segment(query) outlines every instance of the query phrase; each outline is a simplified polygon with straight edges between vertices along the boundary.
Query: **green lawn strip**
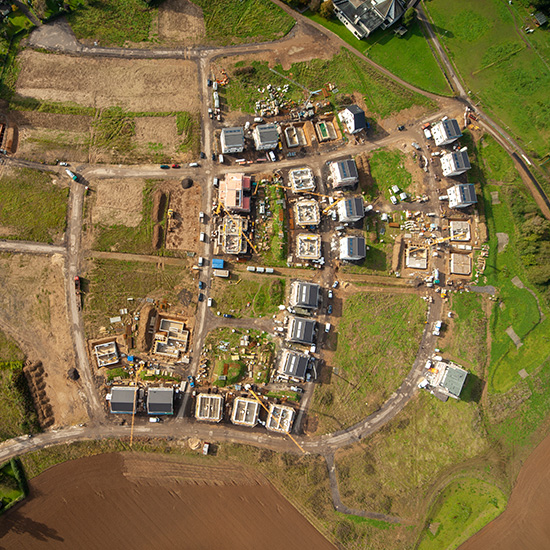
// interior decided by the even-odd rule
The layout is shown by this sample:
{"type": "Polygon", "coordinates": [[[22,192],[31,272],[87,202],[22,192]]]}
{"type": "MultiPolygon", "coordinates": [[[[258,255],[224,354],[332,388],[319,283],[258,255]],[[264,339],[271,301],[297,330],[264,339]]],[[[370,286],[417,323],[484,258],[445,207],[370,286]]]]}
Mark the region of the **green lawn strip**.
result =
{"type": "Polygon", "coordinates": [[[435,536],[430,530],[425,529],[422,535],[418,550],[445,550],[449,548],[457,548],[469,538],[504,511],[507,500],[505,495],[496,486],[476,478],[466,477],[453,482],[445,488],[430,512],[427,522],[438,526],[435,536]]]}
{"type": "Polygon", "coordinates": [[[178,152],[184,153],[191,152],[197,157],[200,151],[201,135],[201,121],[199,113],[179,112],[176,115],[177,134],[183,137],[178,147],[178,152]]]}
{"type": "Polygon", "coordinates": [[[213,2],[209,0],[195,0],[195,4],[202,8],[205,22],[207,39],[221,45],[225,45],[252,42],[270,41],[282,38],[291,30],[295,23],[293,18],[280,8],[268,0],[217,0],[213,2]]]}
{"type": "Polygon", "coordinates": [[[214,297],[216,308],[223,312],[232,314],[237,317],[261,317],[278,313],[278,306],[284,302],[285,290],[285,280],[277,278],[254,279],[242,278],[237,275],[232,281],[222,280],[216,283],[217,288],[214,297]]]}
{"type": "Polygon", "coordinates": [[[369,161],[371,169],[371,174],[373,182],[372,192],[376,194],[382,194],[387,199],[394,193],[390,190],[393,185],[397,185],[401,191],[406,191],[412,182],[412,175],[404,166],[405,155],[399,151],[395,150],[380,149],[374,152],[369,161]]]}
{"type": "Polygon", "coordinates": [[[550,142],[550,101],[547,91],[550,86],[550,72],[534,50],[525,46],[523,39],[524,35],[519,35],[514,26],[514,20],[506,3],[495,0],[480,2],[473,0],[432,0],[426,7],[435,22],[435,30],[472,93],[472,98],[481,100],[482,107],[502,125],[516,135],[527,150],[535,156],[541,157],[547,153],[550,142]]]}
{"type": "Polygon", "coordinates": [[[10,362],[0,362],[0,439],[1,441],[24,434],[36,432],[40,430],[32,399],[23,370],[23,365],[22,361],[12,361],[10,362]]]}
{"type": "Polygon", "coordinates": [[[241,381],[245,375],[246,369],[244,362],[240,361],[221,361],[219,360],[215,362],[214,378],[213,385],[223,387],[235,384],[241,381]],[[225,377],[225,379],[220,379],[220,377],[225,377]]]}
{"type": "Polygon", "coordinates": [[[318,433],[328,433],[350,426],[379,408],[389,396],[401,383],[414,362],[425,324],[426,304],[419,297],[411,295],[398,295],[361,292],[350,297],[344,302],[342,318],[338,322],[336,332],[337,344],[333,362],[334,368],[329,380],[323,379],[315,391],[311,412],[318,420],[318,433]]]}
{"type": "Polygon", "coordinates": [[[485,433],[476,404],[453,400],[443,403],[427,392],[420,392],[400,414],[381,430],[352,447],[339,451],[336,456],[336,467],[341,496],[344,503],[353,508],[370,510],[410,518],[417,518],[418,511],[434,482],[447,468],[482,454],[488,447],[485,437],[485,433]]]}
{"type": "Polygon", "coordinates": [[[0,468],[0,502],[2,505],[0,514],[4,513],[18,502],[22,500],[27,496],[29,491],[26,477],[22,466],[20,460],[16,458],[12,458],[11,460],[3,464],[0,468]]]}
{"type": "Polygon", "coordinates": [[[55,237],[59,238],[66,228],[67,201],[69,189],[54,186],[50,174],[26,168],[21,168],[13,175],[3,175],[0,179],[0,224],[10,229],[9,233],[2,238],[47,242],[52,243],[55,237]]]}
{"type": "Polygon", "coordinates": [[[111,226],[99,225],[96,226],[97,236],[93,247],[101,251],[114,251],[126,253],[143,254],[156,254],[161,251],[153,249],[152,240],[154,223],[152,218],[153,202],[153,196],[157,183],[155,180],[147,180],[143,190],[142,208],[141,219],[139,223],[136,227],[129,227],[125,225],[119,224],[111,226]]]}
{"type": "Polygon", "coordinates": [[[288,246],[287,240],[288,236],[285,217],[286,217],[286,210],[280,202],[284,200],[284,190],[273,186],[266,186],[266,199],[268,203],[271,214],[262,224],[257,224],[256,233],[255,245],[265,265],[277,267],[285,267],[287,262],[288,246]]]}
{"type": "Polygon", "coordinates": [[[151,25],[157,13],[157,8],[149,6],[141,0],[83,0],[81,6],[76,10],[68,14],[67,18],[77,39],[91,39],[100,41],[102,46],[110,45],[119,46],[124,46],[126,42],[145,42],[149,40],[151,25]]]}
{"type": "Polygon", "coordinates": [[[417,87],[436,94],[450,96],[451,91],[422,31],[417,19],[410,26],[407,33],[401,37],[394,33],[395,28],[383,30],[377,30],[366,39],[357,40],[345,26],[336,18],[328,20],[307,10],[304,15],[315,22],[322,25],[345,41],[352,47],[404,80],[417,87]]]}
{"type": "Polygon", "coordinates": [[[161,271],[152,263],[96,259],[92,261],[89,271],[83,279],[83,285],[86,291],[84,306],[84,314],[87,332],[95,333],[100,326],[109,326],[109,317],[118,316],[120,309],[129,307],[128,298],[133,298],[134,302],[145,297],[157,298],[174,304],[178,303],[178,296],[185,290],[189,296],[196,296],[188,290],[191,286],[191,275],[188,270],[181,266],[165,265],[161,271]]]}

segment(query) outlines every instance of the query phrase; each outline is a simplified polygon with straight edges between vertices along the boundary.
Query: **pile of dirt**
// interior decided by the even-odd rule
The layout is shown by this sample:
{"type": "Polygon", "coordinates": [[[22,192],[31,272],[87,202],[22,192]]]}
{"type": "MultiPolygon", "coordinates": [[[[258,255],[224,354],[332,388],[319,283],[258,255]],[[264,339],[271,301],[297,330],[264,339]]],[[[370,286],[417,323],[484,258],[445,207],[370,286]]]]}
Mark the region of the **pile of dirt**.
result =
{"type": "Polygon", "coordinates": [[[184,178],[181,184],[183,189],[188,189],[192,187],[193,183],[192,179],[190,178],[184,178]]]}
{"type": "Polygon", "coordinates": [[[42,428],[46,428],[54,424],[55,422],[52,406],[45,390],[46,389],[45,374],[41,361],[33,362],[28,361],[25,365],[23,370],[32,395],[39,422],[42,428]]]}
{"type": "Polygon", "coordinates": [[[75,381],[79,380],[80,376],[80,375],[77,369],[75,368],[70,368],[67,375],[69,379],[75,381]]]}
{"type": "Polygon", "coordinates": [[[160,190],[157,190],[153,196],[153,210],[152,214],[153,220],[156,223],[160,222],[163,219],[168,199],[167,194],[160,190]]]}
{"type": "Polygon", "coordinates": [[[362,191],[367,191],[371,189],[373,185],[373,182],[370,169],[370,166],[367,153],[361,153],[355,157],[355,159],[358,171],[359,182],[359,186],[362,191]]]}
{"type": "Polygon", "coordinates": [[[156,314],[156,310],[153,304],[147,304],[141,309],[136,342],[136,350],[143,352],[151,348],[152,340],[152,333],[147,332],[152,319],[156,314]]]}

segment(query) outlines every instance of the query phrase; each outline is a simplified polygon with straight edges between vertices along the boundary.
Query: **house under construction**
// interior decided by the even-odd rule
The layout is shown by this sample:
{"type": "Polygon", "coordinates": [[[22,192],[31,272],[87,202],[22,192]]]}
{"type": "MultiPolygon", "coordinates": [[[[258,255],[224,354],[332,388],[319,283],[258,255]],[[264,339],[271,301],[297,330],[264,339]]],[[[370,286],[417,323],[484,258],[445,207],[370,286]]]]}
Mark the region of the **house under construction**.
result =
{"type": "Polygon", "coordinates": [[[304,233],[305,234],[298,234],[296,244],[296,256],[303,260],[318,260],[321,256],[321,235],[316,235],[304,233]]]}
{"type": "Polygon", "coordinates": [[[271,403],[266,423],[266,428],[269,430],[280,433],[289,433],[292,427],[295,412],[294,409],[288,406],[271,403]]]}
{"type": "Polygon", "coordinates": [[[234,402],[231,418],[233,424],[246,426],[250,427],[254,427],[258,421],[260,404],[256,401],[252,399],[240,397],[237,397],[234,402]]]}
{"type": "Polygon", "coordinates": [[[215,422],[221,422],[223,415],[223,407],[224,401],[222,395],[201,393],[197,396],[195,416],[197,420],[215,422]]]}
{"type": "Polygon", "coordinates": [[[153,354],[173,360],[178,360],[181,353],[185,353],[187,349],[189,338],[189,332],[185,327],[184,322],[180,320],[161,316],[157,322],[158,324],[154,337],[153,354]]]}
{"type": "Polygon", "coordinates": [[[236,255],[246,253],[247,249],[246,241],[242,234],[248,230],[248,219],[236,216],[225,216],[223,220],[223,224],[219,233],[219,242],[225,254],[232,254],[236,255]]]}
{"type": "Polygon", "coordinates": [[[117,348],[116,341],[112,339],[112,341],[102,343],[94,346],[94,350],[96,357],[98,367],[105,367],[110,366],[116,364],[119,360],[119,356],[117,348]]]}
{"type": "Polygon", "coordinates": [[[315,191],[315,178],[312,170],[308,168],[299,169],[290,171],[289,176],[292,188],[295,193],[311,191],[315,191]]]}
{"type": "Polygon", "coordinates": [[[320,224],[320,211],[318,201],[311,199],[304,199],[296,202],[294,207],[295,221],[296,225],[303,227],[316,226],[320,224]]]}

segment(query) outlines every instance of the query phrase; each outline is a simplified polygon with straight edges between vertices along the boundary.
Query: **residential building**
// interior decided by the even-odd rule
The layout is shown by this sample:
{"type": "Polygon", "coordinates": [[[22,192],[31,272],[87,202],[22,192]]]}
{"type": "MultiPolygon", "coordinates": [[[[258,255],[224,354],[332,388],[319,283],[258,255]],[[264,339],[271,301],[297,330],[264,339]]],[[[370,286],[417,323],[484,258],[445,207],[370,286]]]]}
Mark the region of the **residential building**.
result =
{"type": "Polygon", "coordinates": [[[360,108],[356,105],[350,105],[342,111],[337,114],[341,122],[346,126],[347,130],[350,134],[355,134],[366,128],[366,123],[365,112],[360,108]]]}
{"type": "Polygon", "coordinates": [[[250,193],[251,183],[251,178],[241,173],[236,173],[232,174],[226,174],[225,179],[221,180],[219,184],[219,199],[228,212],[246,213],[250,212],[250,196],[245,193],[250,193]]]}
{"type": "Polygon", "coordinates": [[[255,127],[253,131],[253,137],[256,150],[261,151],[274,149],[278,146],[279,138],[278,128],[276,124],[260,124],[255,127]]]}
{"type": "Polygon", "coordinates": [[[281,405],[271,403],[266,423],[266,429],[280,433],[289,433],[291,429],[295,412],[293,408],[286,405],[281,405]]]}
{"type": "Polygon", "coordinates": [[[439,360],[434,362],[430,369],[425,374],[425,379],[427,383],[432,389],[432,393],[444,402],[450,397],[455,399],[459,398],[467,377],[467,371],[450,361],[439,360]]]}
{"type": "Polygon", "coordinates": [[[110,399],[110,407],[111,413],[118,414],[132,414],[135,412],[137,399],[137,386],[114,386],[111,388],[110,399]]]}
{"type": "Polygon", "coordinates": [[[464,147],[458,151],[454,151],[441,156],[441,163],[443,174],[444,176],[449,177],[458,176],[471,168],[467,152],[467,148],[464,147]]]}
{"type": "Polygon", "coordinates": [[[246,253],[247,249],[247,243],[244,235],[248,230],[248,220],[240,216],[234,216],[230,217],[226,215],[223,219],[223,225],[219,227],[218,240],[218,244],[222,247],[224,254],[233,254],[237,255],[246,253]]]}
{"type": "Polygon", "coordinates": [[[308,233],[297,234],[296,241],[296,256],[302,260],[315,261],[321,259],[321,247],[322,241],[320,235],[316,235],[308,233]]]}
{"type": "Polygon", "coordinates": [[[301,168],[299,169],[291,170],[289,173],[289,177],[291,184],[294,193],[313,191],[315,190],[315,178],[313,172],[310,168],[301,168]]]}
{"type": "Polygon", "coordinates": [[[295,224],[302,227],[310,227],[319,225],[320,221],[320,211],[318,201],[311,199],[304,199],[296,202],[294,206],[295,224]]]}
{"type": "Polygon", "coordinates": [[[357,261],[365,258],[366,254],[366,242],[364,237],[352,236],[347,236],[340,239],[340,259],[347,261],[357,261]]]}
{"type": "Polygon", "coordinates": [[[292,350],[284,349],[279,363],[278,372],[281,377],[296,381],[303,381],[305,380],[310,361],[310,357],[304,354],[292,350]]]}
{"type": "Polygon", "coordinates": [[[231,418],[231,422],[237,425],[243,425],[249,427],[254,427],[258,421],[260,406],[258,402],[253,399],[238,397],[234,400],[231,418]]]}
{"type": "Polygon", "coordinates": [[[174,392],[173,388],[157,387],[152,387],[147,390],[147,413],[150,415],[172,415],[174,411],[173,406],[174,396],[174,392]]]}
{"type": "Polygon", "coordinates": [[[222,395],[201,393],[197,396],[195,416],[198,420],[214,422],[220,422],[223,416],[224,400],[222,395]]]}
{"type": "Polygon", "coordinates": [[[433,126],[430,130],[436,146],[443,146],[452,143],[462,136],[462,132],[456,119],[447,119],[441,121],[433,126]]]}
{"type": "Polygon", "coordinates": [[[364,200],[360,197],[351,197],[340,201],[336,206],[337,207],[339,221],[345,223],[353,223],[362,219],[365,215],[364,200]]]}
{"type": "Polygon", "coordinates": [[[319,307],[320,295],[320,286],[314,283],[299,281],[294,281],[291,285],[290,296],[290,300],[289,302],[291,307],[299,307],[307,309],[316,309],[319,307]]]}
{"type": "Polygon", "coordinates": [[[334,12],[336,16],[357,39],[362,39],[378,28],[386,29],[397,21],[402,16],[406,9],[405,1],[401,0],[333,0],[334,12]]]}
{"type": "Polygon", "coordinates": [[[224,154],[237,153],[241,153],[244,149],[244,133],[243,128],[239,127],[223,128],[222,130],[220,140],[222,152],[224,154]]]}
{"type": "Polygon", "coordinates": [[[336,188],[352,186],[356,184],[358,180],[358,173],[356,164],[353,159],[348,159],[346,160],[337,161],[329,163],[329,178],[332,182],[332,186],[336,188]]]}
{"type": "Polygon", "coordinates": [[[299,317],[291,317],[288,324],[287,337],[290,342],[306,345],[314,344],[316,340],[316,331],[317,325],[316,321],[299,317]]]}
{"type": "Polygon", "coordinates": [[[477,199],[474,184],[470,183],[471,184],[458,184],[448,189],[447,193],[449,200],[449,208],[464,208],[477,203],[477,199]]]}

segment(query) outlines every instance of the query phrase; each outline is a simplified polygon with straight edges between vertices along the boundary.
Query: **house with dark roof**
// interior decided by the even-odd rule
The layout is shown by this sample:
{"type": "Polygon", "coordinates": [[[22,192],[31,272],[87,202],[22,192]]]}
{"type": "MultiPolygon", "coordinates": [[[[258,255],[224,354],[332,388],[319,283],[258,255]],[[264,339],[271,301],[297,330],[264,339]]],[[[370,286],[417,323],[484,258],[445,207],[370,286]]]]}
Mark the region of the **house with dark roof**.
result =
{"type": "Polygon", "coordinates": [[[132,414],[135,412],[135,408],[137,387],[121,386],[115,386],[111,388],[110,401],[110,412],[116,414],[132,414]]]}
{"type": "Polygon", "coordinates": [[[342,111],[337,114],[341,122],[346,126],[347,130],[350,134],[355,134],[366,128],[366,119],[364,111],[356,105],[350,105],[342,111]]]}
{"type": "Polygon", "coordinates": [[[447,190],[447,194],[449,199],[449,207],[454,208],[464,208],[477,203],[477,198],[475,190],[475,185],[471,183],[467,184],[459,184],[452,187],[447,190]]]}
{"type": "Polygon", "coordinates": [[[464,147],[458,151],[454,151],[441,156],[441,164],[443,175],[446,177],[458,176],[471,168],[471,165],[468,156],[466,147],[464,147]]]}
{"type": "Polygon", "coordinates": [[[345,223],[353,223],[360,220],[364,217],[365,213],[364,200],[360,197],[351,197],[339,202],[337,206],[339,221],[345,223]]]}
{"type": "Polygon", "coordinates": [[[307,309],[316,309],[319,307],[320,293],[320,286],[314,283],[299,281],[294,281],[291,286],[290,297],[290,305],[293,307],[299,307],[307,309]]]}
{"type": "Polygon", "coordinates": [[[292,350],[284,349],[279,363],[278,374],[282,377],[290,380],[299,381],[303,381],[305,380],[310,361],[310,357],[304,354],[292,350]]]}
{"type": "Polygon", "coordinates": [[[395,23],[405,12],[406,6],[403,0],[333,0],[334,12],[336,16],[357,39],[361,39],[370,36],[368,35],[378,28],[386,29],[395,23]]]}
{"type": "Polygon", "coordinates": [[[260,151],[265,150],[270,150],[274,149],[278,146],[279,138],[278,128],[276,124],[262,124],[256,126],[253,131],[253,137],[256,150],[260,151]]]}
{"type": "Polygon", "coordinates": [[[153,387],[148,389],[147,396],[147,412],[151,415],[172,415],[174,411],[173,409],[174,393],[173,388],[153,387]]]}
{"type": "Polygon", "coordinates": [[[456,119],[447,119],[441,121],[433,126],[431,129],[431,133],[433,137],[436,146],[443,146],[452,143],[462,136],[462,132],[456,119]]]}
{"type": "Polygon", "coordinates": [[[233,127],[231,128],[223,128],[221,133],[220,140],[223,155],[224,154],[239,153],[244,150],[244,133],[243,128],[239,127],[233,127]]]}
{"type": "Polygon", "coordinates": [[[299,317],[290,317],[289,324],[288,322],[287,339],[291,342],[306,345],[314,344],[316,340],[316,331],[317,325],[316,321],[299,317]]]}
{"type": "Polygon", "coordinates": [[[366,242],[364,237],[354,236],[346,236],[340,240],[340,259],[347,261],[357,261],[366,257],[366,242]]]}
{"type": "Polygon", "coordinates": [[[332,182],[332,186],[335,188],[352,186],[356,184],[358,180],[358,173],[356,164],[353,159],[347,159],[345,160],[337,161],[329,163],[329,178],[332,182]]]}

